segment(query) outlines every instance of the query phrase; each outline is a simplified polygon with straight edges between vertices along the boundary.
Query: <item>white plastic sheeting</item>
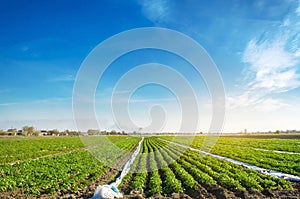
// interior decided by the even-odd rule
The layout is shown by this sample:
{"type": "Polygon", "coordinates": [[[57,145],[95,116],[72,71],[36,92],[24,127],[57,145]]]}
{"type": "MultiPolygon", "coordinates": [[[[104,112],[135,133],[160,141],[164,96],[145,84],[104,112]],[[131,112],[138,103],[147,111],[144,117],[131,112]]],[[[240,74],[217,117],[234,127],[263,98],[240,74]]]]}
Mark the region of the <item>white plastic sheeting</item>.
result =
{"type": "Polygon", "coordinates": [[[247,147],[254,150],[264,151],[268,152],[272,152],[286,154],[296,155],[300,155],[300,153],[296,152],[283,151],[273,150],[261,149],[259,148],[247,147]]]}
{"type": "Polygon", "coordinates": [[[120,175],[116,180],[116,181],[112,183],[110,184],[116,187],[118,187],[122,180],[128,173],[130,171],[130,167],[133,162],[138,154],[139,154],[142,142],[143,142],[144,138],[144,136],[140,142],[139,142],[138,146],[134,152],[131,156],[130,158],[123,167],[122,171],[120,175]]]}
{"type": "Polygon", "coordinates": [[[121,174],[117,177],[116,181],[108,185],[99,185],[96,190],[92,198],[90,199],[105,199],[122,198],[123,196],[118,190],[117,188],[120,184],[122,180],[127,174],[130,170],[130,167],[133,162],[140,151],[141,145],[144,139],[144,136],[140,142],[139,142],[137,147],[135,151],[133,153],[130,158],[125,164],[123,167],[121,174]]]}
{"type": "MultiPolygon", "coordinates": [[[[281,151],[277,150],[273,150],[258,148],[252,147],[240,146],[236,146],[234,147],[242,148],[251,149],[261,151],[271,152],[278,153],[287,154],[296,155],[300,155],[300,153],[298,152],[281,151]]],[[[231,146],[233,145],[225,144],[221,144],[227,146],[231,146]]]]}
{"type": "Polygon", "coordinates": [[[229,158],[214,154],[204,151],[197,149],[181,144],[165,140],[161,139],[162,140],[167,142],[181,147],[190,149],[190,150],[194,151],[220,159],[228,161],[232,163],[246,167],[265,174],[268,175],[279,178],[282,178],[286,180],[300,182],[300,177],[293,175],[280,172],[272,170],[270,170],[259,167],[246,163],[229,158]]]}

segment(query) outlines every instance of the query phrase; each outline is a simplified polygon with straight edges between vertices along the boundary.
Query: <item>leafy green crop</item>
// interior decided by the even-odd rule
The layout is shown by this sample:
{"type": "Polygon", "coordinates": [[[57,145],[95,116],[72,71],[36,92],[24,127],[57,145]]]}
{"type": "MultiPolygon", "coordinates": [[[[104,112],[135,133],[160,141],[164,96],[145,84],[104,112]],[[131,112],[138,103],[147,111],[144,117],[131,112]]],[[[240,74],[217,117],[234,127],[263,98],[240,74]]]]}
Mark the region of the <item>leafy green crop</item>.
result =
{"type": "MultiPolygon", "coordinates": [[[[100,162],[90,153],[86,150],[79,150],[71,153],[43,158],[36,160],[27,160],[11,165],[8,164],[0,165],[1,180],[0,181],[0,192],[8,192],[20,189],[26,194],[33,195],[48,194],[52,194],[58,191],[65,192],[71,191],[74,192],[78,190],[78,188],[86,186],[90,182],[100,177],[109,168],[105,162],[100,162]]],[[[97,147],[92,149],[99,153],[106,154],[110,159],[112,164],[116,164],[136,146],[140,138],[134,137],[130,137],[129,139],[125,138],[115,140],[113,144],[111,143],[105,147],[97,147]],[[121,149],[122,153],[113,153],[117,146],[121,149]]]]}
{"type": "MultiPolygon", "coordinates": [[[[280,171],[287,173],[296,175],[300,177],[300,154],[279,153],[275,151],[290,152],[300,152],[300,147],[299,140],[271,139],[238,138],[224,137],[220,137],[210,152],[216,154],[227,157],[247,163],[255,165],[263,168],[280,171]]],[[[163,139],[174,141],[183,144],[187,144],[192,143],[191,147],[203,150],[205,150],[205,137],[201,136],[191,137],[193,136],[176,137],[176,139],[168,136],[164,136],[163,139]]]]}
{"type": "Polygon", "coordinates": [[[139,166],[145,169],[149,164],[148,180],[146,180],[147,176],[146,172],[136,173],[133,179],[134,189],[137,190],[142,190],[149,196],[160,193],[166,195],[178,192],[182,192],[186,189],[194,189],[199,185],[197,184],[204,185],[216,184],[234,191],[235,190],[249,190],[254,189],[260,191],[267,189],[292,189],[291,183],[282,179],[272,177],[235,164],[208,156],[200,155],[196,151],[187,150],[181,147],[173,145],[153,137],[149,137],[144,139],[143,149],[139,161],[139,166]],[[149,155],[145,156],[148,151],[149,155]]]}

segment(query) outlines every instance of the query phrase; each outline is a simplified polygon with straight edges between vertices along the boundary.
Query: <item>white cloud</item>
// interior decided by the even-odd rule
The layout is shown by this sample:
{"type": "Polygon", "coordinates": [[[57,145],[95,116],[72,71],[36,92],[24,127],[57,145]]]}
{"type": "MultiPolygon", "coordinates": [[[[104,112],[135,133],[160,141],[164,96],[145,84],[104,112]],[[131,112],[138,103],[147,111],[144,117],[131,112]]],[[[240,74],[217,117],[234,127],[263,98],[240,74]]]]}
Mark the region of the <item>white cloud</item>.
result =
{"type": "Polygon", "coordinates": [[[254,109],[260,112],[272,112],[280,109],[284,107],[288,107],[288,105],[284,103],[280,100],[271,98],[267,98],[267,99],[260,100],[260,101],[255,107],[254,105],[254,109]]]}
{"type": "Polygon", "coordinates": [[[270,96],[276,93],[278,94],[287,92],[300,86],[300,74],[297,73],[300,62],[300,50],[299,46],[300,40],[299,34],[300,30],[299,19],[296,15],[296,13],[289,13],[286,18],[282,20],[282,25],[277,27],[276,31],[267,34],[269,36],[263,39],[252,38],[248,43],[243,54],[242,59],[244,63],[248,64],[246,82],[244,86],[244,91],[240,94],[228,97],[228,107],[232,109],[240,107],[248,107],[248,110],[253,110],[261,112],[268,112],[277,110],[288,107],[283,101],[270,96]]]}
{"type": "Polygon", "coordinates": [[[75,79],[74,75],[70,74],[63,74],[65,75],[58,76],[51,79],[49,81],[57,82],[66,81],[74,81],[75,79]]]}
{"type": "Polygon", "coordinates": [[[35,105],[39,104],[48,105],[53,104],[51,105],[58,103],[66,101],[67,102],[71,101],[72,98],[68,97],[64,98],[49,98],[36,100],[30,101],[14,102],[0,103],[0,106],[5,106],[18,105],[22,105],[26,106],[30,104],[35,104],[35,105]]]}
{"type": "Polygon", "coordinates": [[[254,39],[249,42],[244,53],[243,62],[250,64],[250,71],[255,74],[255,78],[248,83],[249,89],[251,90],[264,89],[268,89],[269,92],[285,92],[296,88],[300,86],[300,77],[297,73],[297,65],[299,62],[298,51],[292,52],[287,51],[285,47],[287,44],[285,37],[281,37],[273,42],[267,40],[260,44],[254,39]]]}
{"type": "Polygon", "coordinates": [[[9,106],[18,104],[20,103],[0,103],[0,106],[9,106]]]}
{"type": "Polygon", "coordinates": [[[299,49],[295,52],[295,56],[300,57],[300,49],[299,49]]]}
{"type": "Polygon", "coordinates": [[[251,92],[247,91],[240,95],[234,96],[228,96],[226,100],[227,101],[227,105],[229,109],[233,109],[239,107],[245,107],[250,106],[256,104],[260,97],[259,95],[253,95],[251,92]]]}
{"type": "Polygon", "coordinates": [[[254,110],[260,112],[271,112],[276,111],[280,109],[290,107],[280,99],[275,99],[271,97],[265,97],[265,94],[262,92],[254,93],[250,91],[246,91],[240,95],[235,96],[227,97],[227,107],[229,110],[233,110],[233,109],[242,107],[251,108],[250,110],[254,110]]]}
{"type": "Polygon", "coordinates": [[[290,24],[290,20],[288,19],[286,19],[283,24],[283,26],[288,26],[290,24]]]}
{"type": "Polygon", "coordinates": [[[286,51],[285,48],[286,42],[284,37],[277,39],[273,42],[271,42],[267,40],[260,44],[255,40],[257,39],[252,39],[248,44],[244,53],[243,61],[246,62],[250,63],[252,67],[254,70],[267,69],[267,70],[274,69],[284,69],[295,65],[296,61],[294,58],[293,54],[286,51]]]}
{"type": "Polygon", "coordinates": [[[296,11],[297,15],[300,16],[300,2],[299,5],[296,11]]]}
{"type": "Polygon", "coordinates": [[[143,8],[143,13],[147,18],[153,22],[164,22],[168,20],[169,11],[168,6],[168,1],[166,0],[144,0],[140,2],[143,8]]]}

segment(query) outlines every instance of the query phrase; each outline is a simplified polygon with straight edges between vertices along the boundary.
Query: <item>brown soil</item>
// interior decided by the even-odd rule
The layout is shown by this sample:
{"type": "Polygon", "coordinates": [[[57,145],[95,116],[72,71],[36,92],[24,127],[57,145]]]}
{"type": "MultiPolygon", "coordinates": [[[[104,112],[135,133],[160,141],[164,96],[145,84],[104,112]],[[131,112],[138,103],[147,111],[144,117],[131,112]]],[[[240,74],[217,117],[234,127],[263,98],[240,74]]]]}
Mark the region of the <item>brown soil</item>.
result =
{"type": "MultiPolygon", "coordinates": [[[[156,199],[164,199],[162,198],[169,199],[262,199],[260,198],[267,199],[300,199],[300,183],[293,183],[294,190],[274,190],[276,191],[269,190],[265,190],[261,192],[254,190],[237,190],[235,191],[226,189],[215,185],[211,186],[208,185],[200,186],[195,190],[187,190],[183,193],[174,193],[168,196],[157,195],[147,198],[156,199]]],[[[145,199],[142,194],[137,193],[135,194],[127,195],[123,198],[134,199],[145,199]]]]}
{"type": "MultiPolygon", "coordinates": [[[[293,183],[294,190],[265,190],[261,192],[254,190],[244,190],[246,191],[238,190],[234,191],[225,189],[225,188],[214,185],[215,186],[210,186],[206,185],[197,187],[197,189],[193,190],[186,190],[185,193],[174,193],[168,196],[159,195],[155,195],[147,198],[149,199],[200,199],[249,199],[300,199],[300,183],[293,183]]],[[[43,195],[37,198],[72,198],[72,199],[79,198],[91,198],[98,185],[101,184],[106,183],[111,180],[111,176],[118,174],[118,170],[113,169],[108,171],[103,175],[96,181],[91,183],[86,187],[77,191],[76,193],[67,193],[59,192],[51,196],[43,195]]],[[[0,198],[14,199],[15,198],[25,199],[30,198],[36,198],[35,196],[26,196],[21,194],[21,190],[16,191],[8,193],[0,193],[0,198]]],[[[125,195],[124,198],[131,199],[146,199],[142,194],[131,192],[131,195],[125,195]]]]}

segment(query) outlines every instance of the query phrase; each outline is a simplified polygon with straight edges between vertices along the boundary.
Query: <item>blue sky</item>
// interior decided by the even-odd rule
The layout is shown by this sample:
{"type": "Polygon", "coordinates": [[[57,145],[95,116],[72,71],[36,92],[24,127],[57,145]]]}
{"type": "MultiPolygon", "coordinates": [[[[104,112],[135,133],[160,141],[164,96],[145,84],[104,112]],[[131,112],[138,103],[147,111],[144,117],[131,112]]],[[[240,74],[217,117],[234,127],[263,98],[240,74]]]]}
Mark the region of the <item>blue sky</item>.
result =
{"type": "MultiPolygon", "coordinates": [[[[226,92],[226,119],[223,132],[238,132],[246,128],[250,131],[264,131],[280,129],[300,129],[300,88],[300,78],[299,74],[300,60],[300,1],[292,0],[258,0],[248,1],[238,0],[226,1],[168,0],[128,1],[115,0],[93,1],[58,1],[12,1],[0,1],[0,73],[1,77],[0,92],[0,128],[5,129],[12,127],[20,128],[25,125],[33,125],[41,129],[75,129],[72,112],[72,91],[77,72],[86,56],[102,41],[120,32],[135,28],[146,27],[162,27],[179,31],[191,37],[204,47],[216,64],[222,76],[226,92]]],[[[173,55],[156,50],[143,50],[120,57],[105,73],[98,86],[95,105],[97,117],[103,129],[118,129],[111,114],[110,96],[117,81],[127,71],[139,64],[154,62],[168,65],[177,70],[189,80],[198,98],[200,114],[199,130],[207,132],[211,117],[211,99],[202,78],[184,61],[173,55]]],[[[180,111],[174,95],[167,90],[152,84],[139,89],[133,95],[129,107],[132,118],[139,126],[145,126],[151,121],[149,110],[155,103],[164,106],[168,118],[162,131],[176,131],[180,125],[180,111]]]]}

